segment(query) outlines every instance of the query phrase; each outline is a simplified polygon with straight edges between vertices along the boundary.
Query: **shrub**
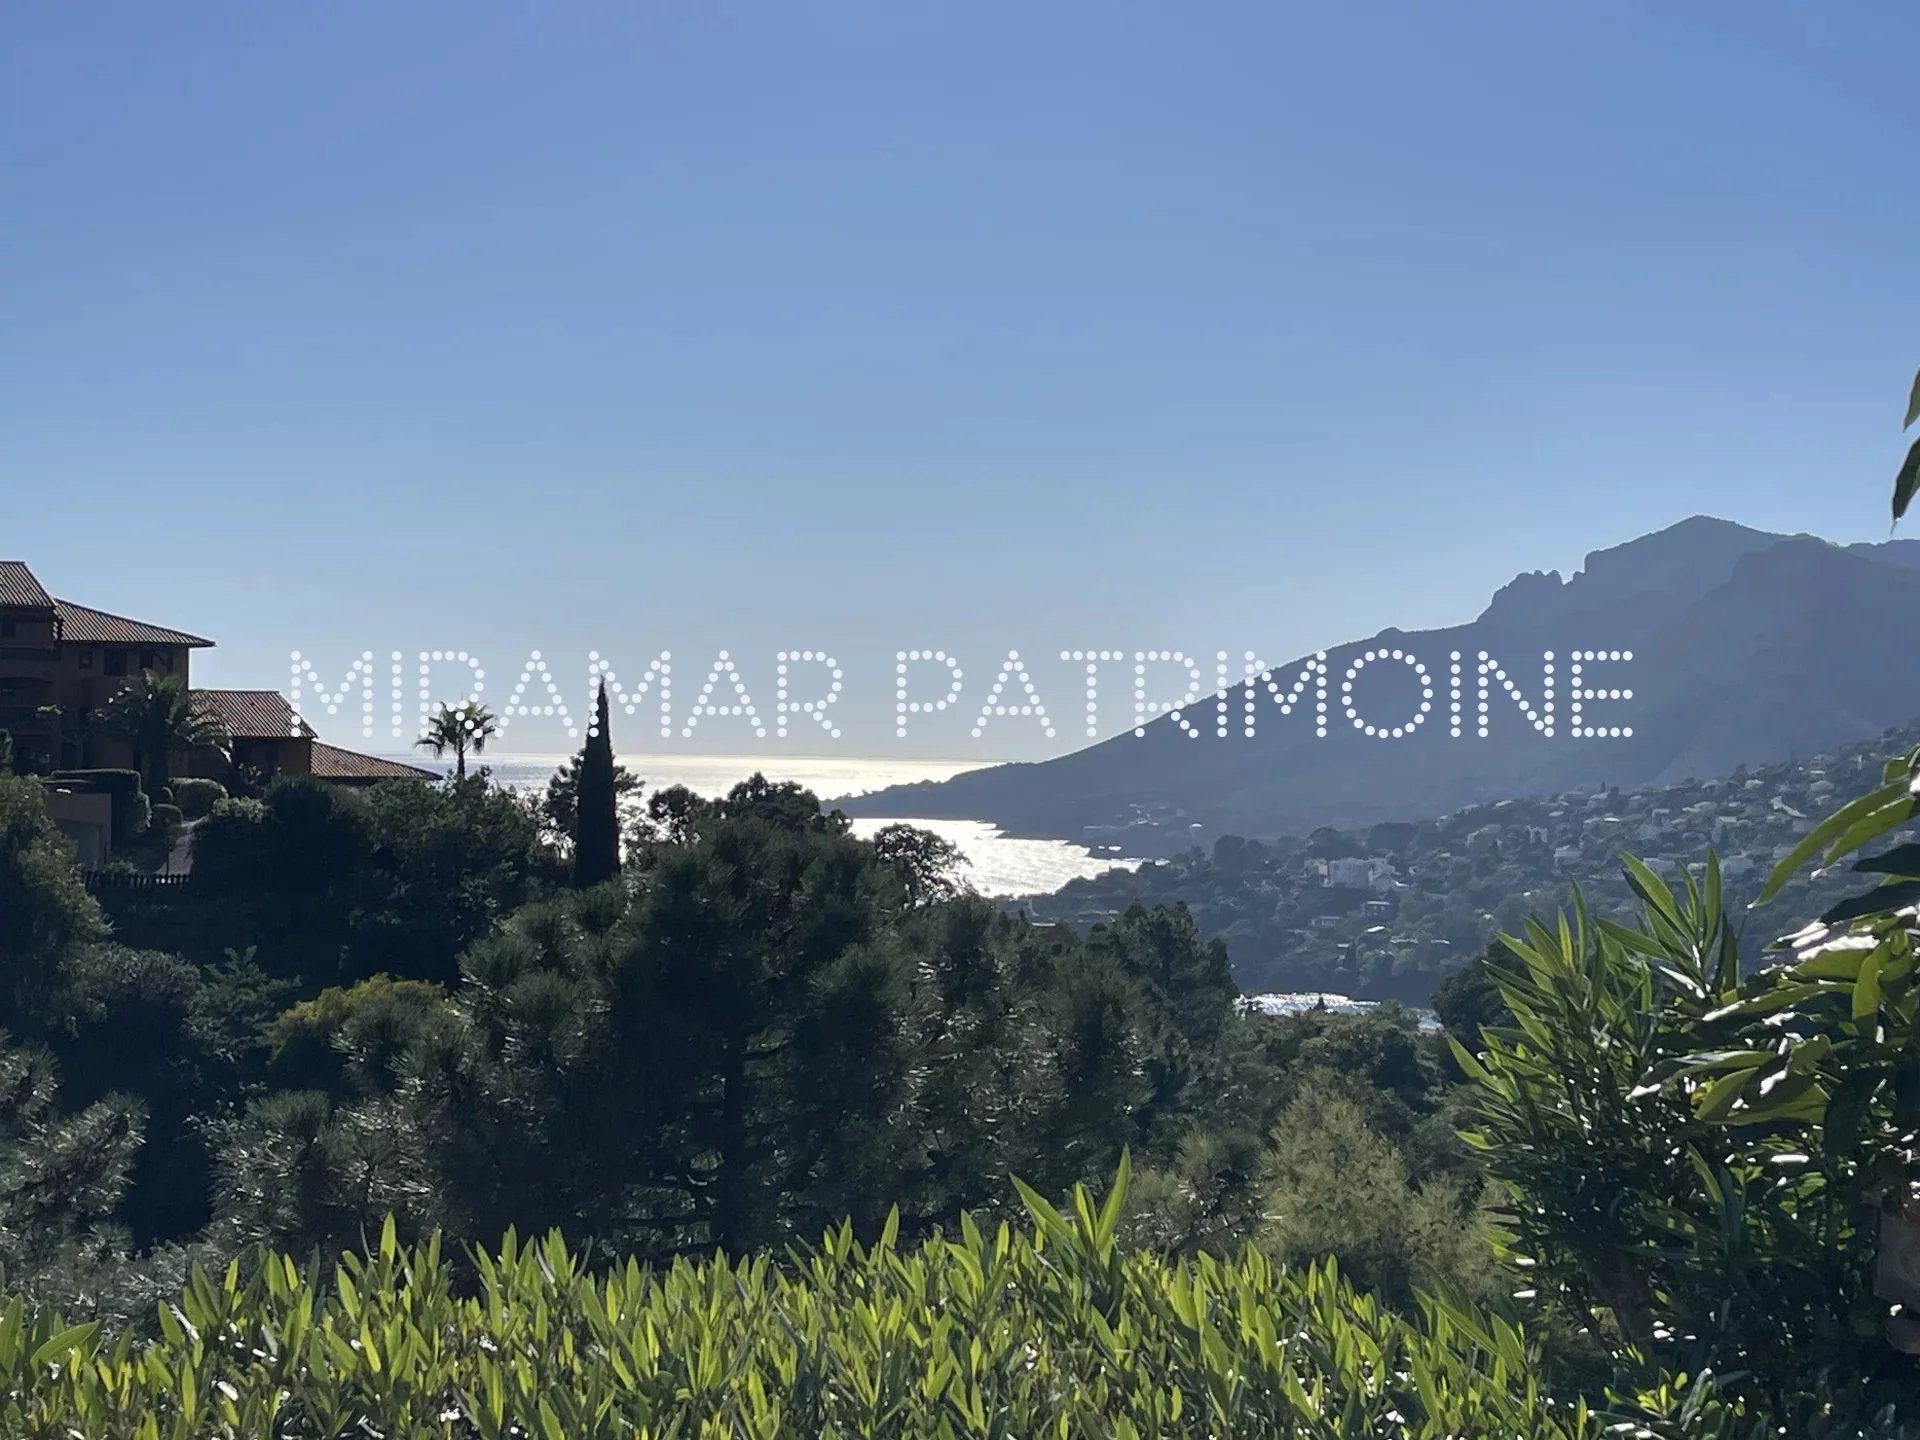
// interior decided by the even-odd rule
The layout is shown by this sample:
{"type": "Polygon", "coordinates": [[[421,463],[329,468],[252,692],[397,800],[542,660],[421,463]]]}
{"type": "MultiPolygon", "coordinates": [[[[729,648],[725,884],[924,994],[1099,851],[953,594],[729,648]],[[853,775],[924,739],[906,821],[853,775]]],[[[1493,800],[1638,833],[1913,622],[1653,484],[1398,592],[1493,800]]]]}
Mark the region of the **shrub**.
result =
{"type": "Polygon", "coordinates": [[[653,1270],[630,1263],[593,1275],[557,1235],[473,1255],[473,1284],[457,1286],[436,1234],[406,1248],[389,1219],[371,1256],[348,1255],[334,1271],[269,1253],[219,1276],[195,1272],[177,1304],[159,1309],[160,1338],[142,1347],[13,1302],[0,1335],[0,1425],[6,1434],[334,1436],[348,1434],[502,1436],[672,1435],[787,1440],[829,1435],[895,1440],[997,1436],[1206,1437],[1527,1437],[1531,1440],[1599,1440],[1609,1424],[1670,1440],[1720,1440],[1735,1433],[1704,1385],[1684,1399],[1603,1414],[1547,1398],[1541,1353],[1512,1321],[1453,1301],[1427,1301],[1415,1318],[1396,1317],[1352,1289],[1330,1263],[1284,1272],[1253,1251],[1186,1264],[1115,1247],[1120,1190],[1101,1208],[1080,1190],[1064,1214],[1028,1192],[1033,1228],[986,1233],[972,1222],[915,1250],[896,1246],[895,1218],[870,1249],[843,1227],[789,1262],[717,1259],[653,1270]]]}
{"type": "Polygon", "coordinates": [[[416,981],[395,981],[381,973],[349,987],[331,987],[285,1011],[266,1028],[265,1037],[274,1082],[288,1088],[342,1092],[349,1077],[375,1086],[412,1033],[429,1023],[446,998],[440,986],[416,981]],[[387,1044],[368,1046],[367,1037],[387,1039],[387,1044]]]}
{"type": "Polygon", "coordinates": [[[171,806],[175,804],[174,792],[171,786],[164,785],[159,787],[152,797],[153,802],[156,806],[163,805],[171,806]]]}
{"type": "MultiPolygon", "coordinates": [[[[1741,977],[1736,929],[1724,911],[1718,862],[1678,891],[1630,856],[1623,863],[1645,910],[1637,928],[1593,918],[1576,892],[1570,913],[1502,939],[1508,958],[1489,967],[1513,1022],[1480,1029],[1478,1055],[1454,1039],[1455,1056],[1472,1081],[1473,1142],[1513,1198],[1507,1213],[1532,1294],[1609,1321],[1639,1351],[1692,1373],[1712,1371],[1749,1414],[1767,1415],[1779,1435],[1867,1434],[1818,1428],[1839,1418],[1826,1397],[1846,1395],[1852,1424],[1915,1390],[1920,1288],[1874,1271],[1886,1233],[1876,1208],[1897,1217],[1913,1205],[1914,1054],[1920,1051],[1920,989],[1906,915],[1910,845],[1861,867],[1904,877],[1794,934],[1793,959],[1741,977]]],[[[1804,846],[1830,863],[1872,837],[1858,816],[1878,799],[1886,829],[1907,819],[1920,756],[1916,750],[1886,787],[1813,831],[1804,846]]],[[[1805,857],[1796,852],[1774,874],[1776,888],[1805,857]]]]}
{"type": "Polygon", "coordinates": [[[1327,1080],[1312,1079],[1288,1107],[1274,1130],[1274,1147],[1265,1165],[1265,1215],[1258,1243],[1279,1260],[1296,1265],[1332,1255],[1354,1282],[1392,1304],[1407,1305],[1418,1287],[1439,1281],[1476,1295],[1491,1294],[1498,1279],[1489,1220],[1455,1178],[1439,1175],[1418,1186],[1410,1180],[1406,1162],[1396,1145],[1369,1125],[1361,1105],[1327,1080]]]}
{"type": "Polygon", "coordinates": [[[187,820],[200,820],[207,816],[218,801],[227,798],[227,791],[220,782],[209,779],[181,779],[172,785],[173,801],[187,820]]]}
{"type": "Polygon", "coordinates": [[[175,805],[165,802],[150,806],[150,827],[157,834],[163,836],[170,835],[179,829],[184,822],[182,811],[175,805]]]}
{"type": "Polygon", "coordinates": [[[267,883],[261,853],[268,812],[264,803],[253,799],[229,798],[215,801],[203,823],[196,829],[193,840],[193,862],[196,878],[239,891],[267,883]]]}

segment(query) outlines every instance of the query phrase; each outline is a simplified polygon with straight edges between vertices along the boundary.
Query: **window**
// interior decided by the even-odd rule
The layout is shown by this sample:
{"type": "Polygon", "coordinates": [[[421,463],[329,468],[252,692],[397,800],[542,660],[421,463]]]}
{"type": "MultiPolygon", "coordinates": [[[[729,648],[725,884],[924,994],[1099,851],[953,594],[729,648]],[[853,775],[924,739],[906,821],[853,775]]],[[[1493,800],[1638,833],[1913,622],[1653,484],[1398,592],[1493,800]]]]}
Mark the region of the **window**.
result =
{"type": "Polygon", "coordinates": [[[159,667],[168,674],[172,674],[175,668],[175,655],[172,650],[159,652],[159,667]]]}
{"type": "Polygon", "coordinates": [[[128,654],[124,651],[112,651],[106,655],[105,673],[110,676],[126,676],[128,672],[128,654]]]}
{"type": "Polygon", "coordinates": [[[94,652],[89,649],[83,649],[78,652],[77,659],[78,668],[82,670],[92,670],[94,666],[94,652]]]}
{"type": "Polygon", "coordinates": [[[144,672],[153,671],[156,667],[155,655],[153,651],[142,651],[139,655],[139,669],[144,672]]]}
{"type": "Polygon", "coordinates": [[[15,638],[17,631],[17,622],[10,619],[0,621],[0,638],[9,639],[15,638]]]}

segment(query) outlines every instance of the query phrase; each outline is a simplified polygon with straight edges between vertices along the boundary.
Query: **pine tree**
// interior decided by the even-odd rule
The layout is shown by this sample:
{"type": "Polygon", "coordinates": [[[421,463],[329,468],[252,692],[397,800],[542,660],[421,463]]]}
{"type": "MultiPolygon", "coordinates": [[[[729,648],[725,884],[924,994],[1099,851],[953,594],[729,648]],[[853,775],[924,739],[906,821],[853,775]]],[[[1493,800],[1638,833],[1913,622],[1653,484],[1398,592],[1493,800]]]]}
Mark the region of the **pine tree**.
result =
{"type": "Polygon", "coordinates": [[[574,883],[583,889],[612,879],[620,870],[619,824],[615,765],[610,735],[610,709],[604,683],[598,694],[595,722],[580,758],[574,860],[574,883]]]}

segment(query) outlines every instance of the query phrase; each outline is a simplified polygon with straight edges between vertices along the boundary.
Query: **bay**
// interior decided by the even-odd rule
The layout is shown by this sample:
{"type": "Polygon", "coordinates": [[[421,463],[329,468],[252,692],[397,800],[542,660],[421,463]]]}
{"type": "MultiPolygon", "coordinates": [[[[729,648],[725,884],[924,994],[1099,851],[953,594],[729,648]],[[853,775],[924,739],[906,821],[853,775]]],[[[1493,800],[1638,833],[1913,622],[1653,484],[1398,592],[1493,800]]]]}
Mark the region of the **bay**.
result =
{"type": "MultiPolygon", "coordinates": [[[[746,756],[638,753],[621,755],[618,762],[643,780],[648,791],[682,785],[702,796],[717,797],[758,771],[771,780],[799,783],[827,802],[894,786],[945,779],[994,762],[927,759],[824,756],[746,756]]],[[[906,823],[934,832],[955,845],[966,862],[964,878],[983,895],[999,897],[1053,893],[1073,879],[1094,876],[1116,868],[1136,868],[1140,861],[1061,840],[1008,835],[988,822],[899,816],[855,819],[853,833],[866,838],[888,824],[906,823]]],[[[497,784],[519,790],[539,791],[569,757],[560,755],[500,753],[469,759],[470,768],[489,768],[497,784]]],[[[419,755],[389,757],[444,772],[452,767],[419,755]]]]}

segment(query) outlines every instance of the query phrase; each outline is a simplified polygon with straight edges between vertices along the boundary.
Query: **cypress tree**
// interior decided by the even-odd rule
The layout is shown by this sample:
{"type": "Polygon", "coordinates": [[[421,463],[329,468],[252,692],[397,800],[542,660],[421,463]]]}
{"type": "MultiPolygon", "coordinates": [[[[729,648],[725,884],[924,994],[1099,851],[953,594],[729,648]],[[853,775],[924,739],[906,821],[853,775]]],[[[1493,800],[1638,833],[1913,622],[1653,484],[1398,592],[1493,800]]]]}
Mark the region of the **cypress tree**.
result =
{"type": "Polygon", "coordinates": [[[614,756],[610,736],[610,709],[603,681],[598,695],[595,721],[582,752],[579,768],[574,864],[574,883],[582,889],[600,884],[614,877],[620,870],[620,848],[614,756]]]}

